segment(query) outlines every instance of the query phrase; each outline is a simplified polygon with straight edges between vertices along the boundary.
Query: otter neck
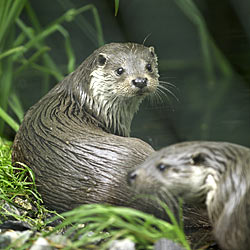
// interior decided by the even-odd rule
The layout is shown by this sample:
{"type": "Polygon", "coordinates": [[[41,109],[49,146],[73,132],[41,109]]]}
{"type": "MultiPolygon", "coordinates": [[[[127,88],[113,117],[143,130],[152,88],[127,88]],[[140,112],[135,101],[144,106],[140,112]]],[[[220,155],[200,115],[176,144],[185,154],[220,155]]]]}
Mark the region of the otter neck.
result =
{"type": "Polygon", "coordinates": [[[141,102],[145,98],[136,96],[131,98],[117,97],[109,97],[107,100],[101,96],[94,97],[86,95],[86,101],[85,106],[86,104],[87,109],[96,120],[98,120],[100,126],[106,131],[110,133],[122,136],[128,137],[130,134],[131,123],[134,115],[137,111],[141,102]]]}
{"type": "MultiPolygon", "coordinates": [[[[121,96],[110,93],[107,91],[104,93],[98,90],[89,89],[89,85],[85,83],[91,81],[91,74],[89,73],[85,75],[83,79],[79,79],[79,75],[78,71],[71,73],[67,78],[65,78],[62,85],[58,86],[58,90],[62,88],[62,92],[64,92],[64,87],[66,84],[66,95],[70,94],[69,95],[73,103],[77,103],[80,112],[82,111],[88,113],[88,120],[90,115],[95,123],[105,131],[114,134],[127,137],[130,135],[130,130],[131,124],[134,114],[138,111],[140,103],[142,102],[146,95],[139,95],[128,97],[121,96]],[[71,86],[72,82],[75,83],[73,87],[71,86]]],[[[79,69],[84,68],[82,65],[79,69]]]]}

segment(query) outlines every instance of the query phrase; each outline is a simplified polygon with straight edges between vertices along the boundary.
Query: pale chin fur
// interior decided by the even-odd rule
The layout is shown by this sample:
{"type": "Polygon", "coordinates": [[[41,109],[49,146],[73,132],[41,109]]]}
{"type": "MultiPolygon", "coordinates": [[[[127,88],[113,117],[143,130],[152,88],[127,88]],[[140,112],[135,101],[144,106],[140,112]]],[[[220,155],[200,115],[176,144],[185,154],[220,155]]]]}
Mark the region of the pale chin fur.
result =
{"type": "Polygon", "coordinates": [[[88,106],[93,112],[101,121],[104,125],[111,133],[115,133],[122,136],[129,136],[131,123],[134,115],[138,110],[140,104],[146,95],[135,96],[123,96],[118,94],[114,87],[115,85],[113,76],[102,74],[103,71],[99,70],[94,70],[91,74],[91,79],[89,87],[91,94],[86,96],[86,102],[88,106]]]}

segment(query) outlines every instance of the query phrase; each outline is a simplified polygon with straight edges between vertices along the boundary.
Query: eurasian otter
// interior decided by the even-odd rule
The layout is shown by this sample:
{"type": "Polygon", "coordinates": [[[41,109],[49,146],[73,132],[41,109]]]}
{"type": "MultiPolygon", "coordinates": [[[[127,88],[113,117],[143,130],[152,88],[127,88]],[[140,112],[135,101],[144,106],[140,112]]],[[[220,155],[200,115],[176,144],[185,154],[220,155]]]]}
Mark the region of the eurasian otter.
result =
{"type": "Polygon", "coordinates": [[[147,95],[152,94],[159,88],[157,58],[153,47],[147,47],[143,45],[132,43],[110,43],[96,50],[73,72],[58,84],[27,112],[14,141],[12,158],[14,162],[21,162],[26,164],[34,171],[38,189],[46,205],[50,208],[60,212],[71,209],[81,204],[88,203],[106,203],[134,207],[152,213],[154,209],[154,204],[141,199],[132,201],[131,197],[134,192],[130,190],[126,182],[126,174],[133,166],[142,162],[153,150],[151,146],[141,140],[129,137],[130,127],[133,116],[142,101],[147,95]]]}
{"type": "Polygon", "coordinates": [[[206,204],[209,217],[214,229],[214,235],[221,248],[227,250],[248,250],[250,246],[250,153],[250,149],[245,147],[229,143],[200,141],[202,142],[188,142],[172,145],[152,154],[146,161],[128,175],[129,184],[134,188],[141,192],[155,194],[162,200],[174,199],[180,196],[188,204],[206,204]]]}

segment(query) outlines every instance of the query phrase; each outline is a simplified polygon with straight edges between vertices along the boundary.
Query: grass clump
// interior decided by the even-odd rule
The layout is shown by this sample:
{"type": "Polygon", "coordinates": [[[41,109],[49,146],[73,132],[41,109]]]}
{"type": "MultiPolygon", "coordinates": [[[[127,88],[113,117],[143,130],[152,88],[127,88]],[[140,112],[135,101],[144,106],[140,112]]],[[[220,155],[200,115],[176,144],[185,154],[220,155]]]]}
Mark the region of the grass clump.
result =
{"type": "Polygon", "coordinates": [[[11,160],[11,142],[6,141],[0,138],[0,203],[0,223],[7,218],[15,218],[16,220],[28,222],[29,225],[34,228],[39,229],[46,226],[44,221],[45,215],[48,211],[42,205],[42,200],[40,195],[37,190],[35,185],[35,181],[33,173],[30,168],[25,165],[20,163],[20,166],[18,167],[13,166],[11,160]],[[15,207],[20,209],[18,210],[23,212],[21,213],[15,213],[15,207]],[[13,209],[7,209],[6,204],[10,205],[13,209]]]}
{"type": "Polygon", "coordinates": [[[121,207],[116,207],[108,205],[94,204],[87,204],[79,207],[62,215],[65,219],[63,223],[54,228],[53,233],[64,227],[70,227],[66,231],[64,235],[71,236],[72,240],[70,245],[65,249],[77,249],[80,247],[86,247],[83,249],[88,249],[93,244],[97,244],[99,249],[107,249],[113,240],[129,238],[136,243],[136,249],[152,249],[155,242],[161,238],[167,238],[180,243],[187,249],[190,249],[189,245],[186,239],[182,228],[178,224],[174,217],[166,206],[164,206],[166,211],[172,220],[172,224],[157,218],[156,217],[131,208],[121,207]]]}

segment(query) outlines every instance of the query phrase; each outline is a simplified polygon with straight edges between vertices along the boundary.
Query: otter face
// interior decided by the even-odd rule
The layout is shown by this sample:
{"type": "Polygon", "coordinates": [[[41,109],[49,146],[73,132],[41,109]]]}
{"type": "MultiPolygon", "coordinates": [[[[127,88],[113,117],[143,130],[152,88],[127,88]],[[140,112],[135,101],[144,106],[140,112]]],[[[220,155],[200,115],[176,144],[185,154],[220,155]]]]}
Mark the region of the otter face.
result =
{"type": "Polygon", "coordinates": [[[140,100],[143,97],[150,93],[154,92],[159,84],[158,79],[159,77],[157,65],[157,59],[153,47],[149,47],[149,48],[139,44],[128,43],[120,44],[111,43],[102,47],[97,51],[96,60],[96,69],[91,74],[91,81],[89,87],[93,93],[93,97],[98,98],[102,96],[109,96],[109,98],[114,98],[127,99],[135,97],[140,100]]]}
{"type": "Polygon", "coordinates": [[[214,187],[214,183],[210,180],[214,178],[215,170],[206,165],[206,159],[207,155],[201,150],[190,150],[190,147],[178,149],[170,146],[155,153],[128,175],[128,183],[139,191],[158,195],[159,198],[165,200],[170,199],[166,197],[182,198],[187,203],[203,203],[206,201],[207,195],[214,187]]]}
{"type": "Polygon", "coordinates": [[[143,99],[150,93],[154,93],[159,85],[158,77],[157,58],[152,47],[146,47],[143,45],[131,43],[111,43],[104,46],[95,51],[87,61],[90,71],[89,82],[84,84],[84,101],[82,101],[91,113],[102,125],[106,131],[119,135],[126,136],[130,135],[130,128],[133,117],[143,99]]]}

